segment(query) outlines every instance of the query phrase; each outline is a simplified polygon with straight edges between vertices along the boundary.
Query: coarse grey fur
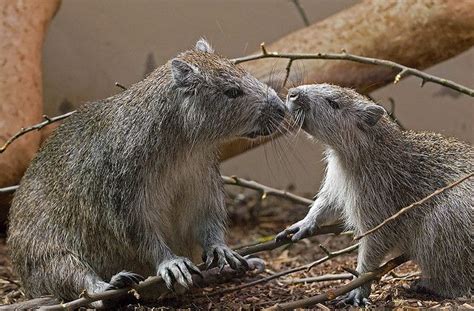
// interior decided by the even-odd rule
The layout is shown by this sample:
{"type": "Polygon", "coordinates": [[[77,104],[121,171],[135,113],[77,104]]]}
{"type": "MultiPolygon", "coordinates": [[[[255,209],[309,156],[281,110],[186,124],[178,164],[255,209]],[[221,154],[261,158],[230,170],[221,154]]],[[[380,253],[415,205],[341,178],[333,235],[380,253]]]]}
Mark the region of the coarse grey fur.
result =
{"type": "MultiPolygon", "coordinates": [[[[277,238],[282,239],[293,233],[292,240],[298,240],[312,232],[317,226],[343,218],[348,227],[354,229],[356,234],[360,234],[374,227],[404,207],[425,197],[438,189],[459,179],[473,171],[474,152],[472,146],[437,134],[425,132],[403,131],[387,117],[384,109],[353,90],[327,84],[301,86],[289,90],[287,105],[295,119],[310,136],[324,144],[327,164],[325,178],[315,201],[306,217],[279,234],[277,238]]],[[[417,287],[445,297],[454,297],[471,294],[473,283],[472,263],[473,183],[472,178],[437,196],[361,240],[358,257],[357,272],[362,273],[376,269],[388,255],[405,254],[418,263],[423,273],[417,287]]],[[[364,304],[369,296],[372,287],[368,284],[349,293],[347,301],[356,304],[364,304]]]]}
{"type": "Polygon", "coordinates": [[[161,275],[169,287],[175,281],[187,288],[192,282],[190,273],[197,269],[188,258],[196,258],[196,251],[203,249],[208,266],[229,264],[234,270],[246,267],[246,261],[226,246],[224,238],[226,215],[223,187],[218,167],[218,145],[224,141],[237,136],[252,137],[269,134],[276,130],[286,111],[285,106],[274,91],[228,60],[215,54],[207,42],[200,39],[195,49],[184,52],[151,73],[148,77],[121,93],[106,99],[86,104],[61,124],[40,150],[28,169],[14,198],[11,210],[8,242],[14,267],[28,296],[34,297],[49,294],[64,300],[76,299],[82,291],[95,292],[126,286],[141,280],[140,275],[161,275]]]}

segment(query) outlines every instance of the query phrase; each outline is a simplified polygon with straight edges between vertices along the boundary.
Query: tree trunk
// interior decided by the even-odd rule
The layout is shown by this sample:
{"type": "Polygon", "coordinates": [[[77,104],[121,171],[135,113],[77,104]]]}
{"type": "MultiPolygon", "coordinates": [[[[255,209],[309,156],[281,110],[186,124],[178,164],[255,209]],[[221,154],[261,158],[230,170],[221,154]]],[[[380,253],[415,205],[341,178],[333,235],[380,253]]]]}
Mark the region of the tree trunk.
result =
{"type": "MultiPolygon", "coordinates": [[[[41,120],[43,111],[41,62],[42,58],[42,46],[47,27],[59,6],[61,0],[29,0],[25,1],[11,0],[1,0],[0,5],[0,138],[0,145],[17,132],[21,127],[37,123],[41,120]]],[[[40,133],[34,132],[17,139],[4,153],[0,154],[0,187],[17,184],[38,148],[40,140],[40,133]]],[[[0,196],[0,228],[3,224],[8,210],[6,206],[11,200],[11,196],[0,196]]]]}

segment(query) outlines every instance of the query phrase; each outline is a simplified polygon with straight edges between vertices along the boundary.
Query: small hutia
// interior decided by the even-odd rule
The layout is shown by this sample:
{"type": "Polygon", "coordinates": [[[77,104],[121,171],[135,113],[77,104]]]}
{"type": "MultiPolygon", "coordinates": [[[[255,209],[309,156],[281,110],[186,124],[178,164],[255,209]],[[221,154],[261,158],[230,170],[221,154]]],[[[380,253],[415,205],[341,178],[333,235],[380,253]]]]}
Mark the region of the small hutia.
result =
{"type": "MultiPolygon", "coordinates": [[[[319,226],[342,218],[347,226],[353,228],[357,236],[376,226],[402,208],[427,196],[436,190],[456,181],[473,171],[474,149],[468,144],[433,133],[426,132],[404,131],[388,118],[384,109],[353,90],[327,84],[303,85],[289,90],[286,104],[294,118],[310,136],[325,145],[327,171],[317,197],[306,217],[280,233],[276,239],[291,237],[294,242],[312,233],[319,226]]],[[[456,187],[448,190],[392,221],[377,231],[363,238],[359,248],[357,272],[361,274],[376,269],[389,254],[393,256],[404,254],[419,264],[423,277],[414,284],[413,289],[451,298],[470,294],[473,287],[472,266],[473,180],[469,179],[456,187]]],[[[367,284],[349,293],[344,301],[357,305],[367,304],[372,284],[367,284]]]]}

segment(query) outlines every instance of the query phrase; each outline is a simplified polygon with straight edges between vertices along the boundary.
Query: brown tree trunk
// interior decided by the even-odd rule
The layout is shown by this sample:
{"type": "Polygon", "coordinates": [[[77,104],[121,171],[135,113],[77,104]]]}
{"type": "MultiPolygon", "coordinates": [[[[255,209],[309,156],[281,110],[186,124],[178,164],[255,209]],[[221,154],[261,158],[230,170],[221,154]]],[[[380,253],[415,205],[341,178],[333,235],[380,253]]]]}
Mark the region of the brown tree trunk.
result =
{"type": "MultiPolygon", "coordinates": [[[[1,0],[0,5],[0,146],[23,126],[31,125],[40,121],[43,112],[41,62],[42,56],[42,46],[46,30],[49,22],[59,7],[60,0],[28,0],[24,1],[12,0],[1,0]]],[[[8,148],[4,153],[0,154],[0,188],[18,183],[29,163],[37,150],[40,140],[40,134],[35,132],[22,137],[8,148]]],[[[10,196],[0,196],[0,228],[5,222],[7,210],[6,206],[10,200],[10,196]]]]}
{"type": "MultiPolygon", "coordinates": [[[[339,52],[343,49],[350,53],[365,56],[390,60],[407,66],[423,69],[450,58],[470,48],[474,43],[474,0],[405,0],[401,1],[387,0],[366,0],[313,25],[294,32],[265,47],[270,52],[302,53],[339,52]]],[[[367,65],[346,61],[322,60],[294,61],[289,79],[298,83],[317,83],[326,82],[354,88],[364,93],[374,90],[392,82],[397,73],[386,67],[367,65]],[[300,78],[303,74],[304,81],[300,78]]],[[[275,79],[275,73],[284,73],[288,60],[265,59],[242,64],[248,70],[265,83],[275,79]]],[[[260,144],[241,139],[224,145],[221,149],[221,159],[225,160],[260,144]]]]}

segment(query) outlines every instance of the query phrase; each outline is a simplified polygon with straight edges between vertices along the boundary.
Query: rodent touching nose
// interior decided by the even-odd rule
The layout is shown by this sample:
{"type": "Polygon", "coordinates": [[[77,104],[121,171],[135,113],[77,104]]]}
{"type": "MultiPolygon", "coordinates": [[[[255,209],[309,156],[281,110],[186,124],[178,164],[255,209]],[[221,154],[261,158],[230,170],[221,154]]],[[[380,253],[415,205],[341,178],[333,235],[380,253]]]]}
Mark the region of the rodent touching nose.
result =
{"type": "Polygon", "coordinates": [[[300,88],[291,88],[288,92],[286,102],[286,106],[291,112],[301,108],[304,112],[309,110],[309,106],[308,101],[304,99],[305,95],[304,92],[305,91],[300,88]]]}
{"type": "Polygon", "coordinates": [[[281,122],[284,118],[288,110],[284,102],[275,94],[269,98],[269,102],[271,106],[274,110],[277,122],[281,122]]]}

